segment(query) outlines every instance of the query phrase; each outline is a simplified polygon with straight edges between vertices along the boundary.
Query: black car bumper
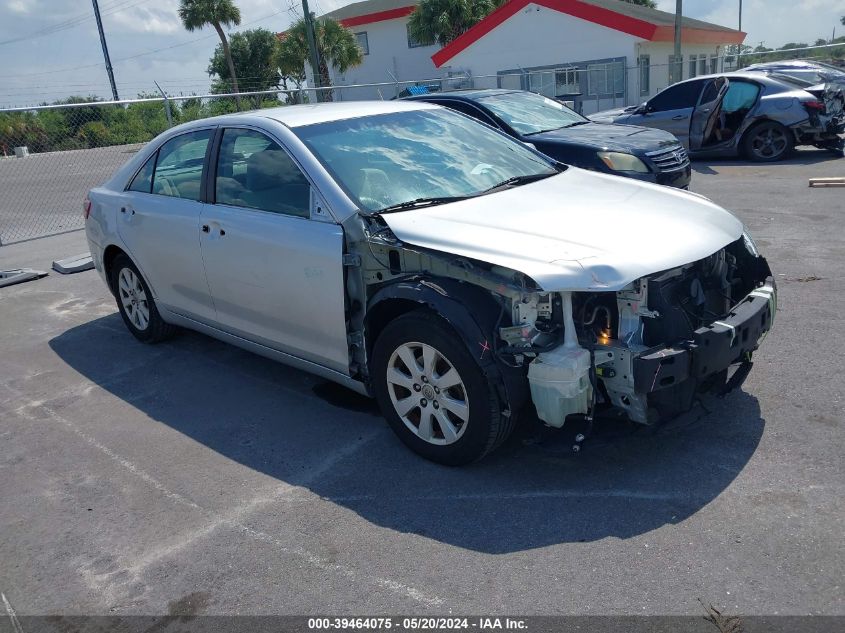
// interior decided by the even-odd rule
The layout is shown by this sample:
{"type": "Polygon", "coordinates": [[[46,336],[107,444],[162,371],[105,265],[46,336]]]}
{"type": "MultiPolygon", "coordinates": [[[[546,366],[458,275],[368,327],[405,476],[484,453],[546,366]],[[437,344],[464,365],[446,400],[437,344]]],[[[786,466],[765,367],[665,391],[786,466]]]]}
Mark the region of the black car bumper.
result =
{"type": "Polygon", "coordinates": [[[634,172],[615,172],[609,171],[605,172],[614,175],[624,175],[639,180],[682,189],[688,190],[691,182],[691,167],[689,164],[685,167],[674,171],[658,172],[651,172],[642,174],[634,172]]]}
{"type": "MultiPolygon", "coordinates": [[[[734,306],[727,317],[695,330],[692,340],[678,342],[672,345],[656,347],[643,352],[633,359],[634,391],[640,394],[649,394],[680,385],[689,379],[700,385],[710,377],[723,372],[735,364],[749,362],[752,354],[772,326],[775,314],[777,293],[773,276],[768,276],[762,286],[755,289],[734,306]]],[[[731,381],[730,387],[738,386],[739,381],[731,381]]]]}

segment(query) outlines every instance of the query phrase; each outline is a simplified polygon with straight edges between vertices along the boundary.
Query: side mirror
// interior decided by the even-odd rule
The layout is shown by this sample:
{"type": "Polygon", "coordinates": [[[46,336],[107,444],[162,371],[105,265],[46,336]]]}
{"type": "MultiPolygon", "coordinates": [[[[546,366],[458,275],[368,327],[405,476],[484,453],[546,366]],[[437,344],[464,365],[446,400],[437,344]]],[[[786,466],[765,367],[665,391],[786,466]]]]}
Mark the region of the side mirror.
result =
{"type": "Polygon", "coordinates": [[[636,114],[647,114],[650,112],[650,108],[648,104],[649,103],[642,103],[635,111],[636,114]]]}

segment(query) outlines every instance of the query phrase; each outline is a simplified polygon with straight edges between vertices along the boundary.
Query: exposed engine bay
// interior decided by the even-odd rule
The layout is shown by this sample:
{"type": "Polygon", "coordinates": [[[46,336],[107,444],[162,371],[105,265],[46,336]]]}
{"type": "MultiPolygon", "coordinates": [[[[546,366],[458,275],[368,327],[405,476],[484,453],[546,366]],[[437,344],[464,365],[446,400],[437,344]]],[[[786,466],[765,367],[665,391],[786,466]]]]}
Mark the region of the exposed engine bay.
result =
{"type": "Polygon", "coordinates": [[[750,368],[751,354],[773,324],[776,292],[768,266],[745,237],[702,260],[643,278],[616,292],[543,293],[527,295],[513,304],[512,325],[500,328],[499,333],[506,346],[498,350],[506,362],[528,366],[532,397],[542,420],[552,426],[562,426],[568,414],[592,412],[594,407],[617,407],[633,421],[645,424],[689,410],[699,392],[721,392],[739,386],[750,368]],[[733,365],[738,368],[729,381],[729,370],[733,365]]]}

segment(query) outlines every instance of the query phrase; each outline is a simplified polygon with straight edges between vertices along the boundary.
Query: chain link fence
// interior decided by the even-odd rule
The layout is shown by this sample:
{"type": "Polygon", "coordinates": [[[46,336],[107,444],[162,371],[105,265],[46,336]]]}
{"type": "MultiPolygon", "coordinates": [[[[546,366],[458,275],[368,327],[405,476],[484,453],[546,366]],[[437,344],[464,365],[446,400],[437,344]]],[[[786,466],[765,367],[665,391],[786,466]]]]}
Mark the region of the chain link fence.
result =
{"type": "MultiPolygon", "coordinates": [[[[536,69],[503,71],[493,75],[475,75],[455,70],[448,76],[421,80],[388,82],[246,93],[181,97],[155,97],[113,102],[92,102],[81,99],[76,103],[0,110],[0,246],[83,228],[82,205],[88,190],[102,183],[147,142],[173,125],[216,115],[297,103],[312,103],[320,100],[351,101],[367,99],[392,99],[422,92],[477,88],[525,89],[562,100],[586,115],[604,109],[637,104],[676,81],[698,75],[733,70],[754,60],[754,55],[720,56],[690,55],[676,62],[655,64],[641,56],[634,65],[626,65],[623,59],[585,67],[563,64],[536,69]]],[[[827,49],[822,46],[800,50],[827,49]]]]}

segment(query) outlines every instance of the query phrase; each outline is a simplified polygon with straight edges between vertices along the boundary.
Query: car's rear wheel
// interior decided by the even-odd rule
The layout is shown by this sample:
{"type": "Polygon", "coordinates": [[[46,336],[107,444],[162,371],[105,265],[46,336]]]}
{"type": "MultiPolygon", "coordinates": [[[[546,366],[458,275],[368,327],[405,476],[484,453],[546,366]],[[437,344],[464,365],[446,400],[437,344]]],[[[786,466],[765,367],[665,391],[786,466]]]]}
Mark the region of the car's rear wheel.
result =
{"type": "Polygon", "coordinates": [[[114,259],[111,266],[111,281],[115,294],[119,311],[125,324],[130,331],[138,340],[149,343],[157,342],[172,336],[176,330],[175,326],[167,323],[161,318],[150,289],[137,268],[128,256],[121,254],[114,259]]]}
{"type": "Polygon", "coordinates": [[[463,341],[443,319],[425,312],[412,312],[395,319],[380,334],[373,351],[372,375],[375,393],[383,413],[393,430],[408,447],[425,458],[447,465],[461,465],[480,459],[504,440],[511,430],[510,420],[501,415],[496,397],[480,366],[471,357],[463,341]]]}
{"type": "Polygon", "coordinates": [[[746,157],[757,162],[772,162],[784,159],[794,150],[794,139],[791,132],[785,126],[773,121],[764,121],[751,128],[745,135],[743,139],[743,149],[746,157]]]}

